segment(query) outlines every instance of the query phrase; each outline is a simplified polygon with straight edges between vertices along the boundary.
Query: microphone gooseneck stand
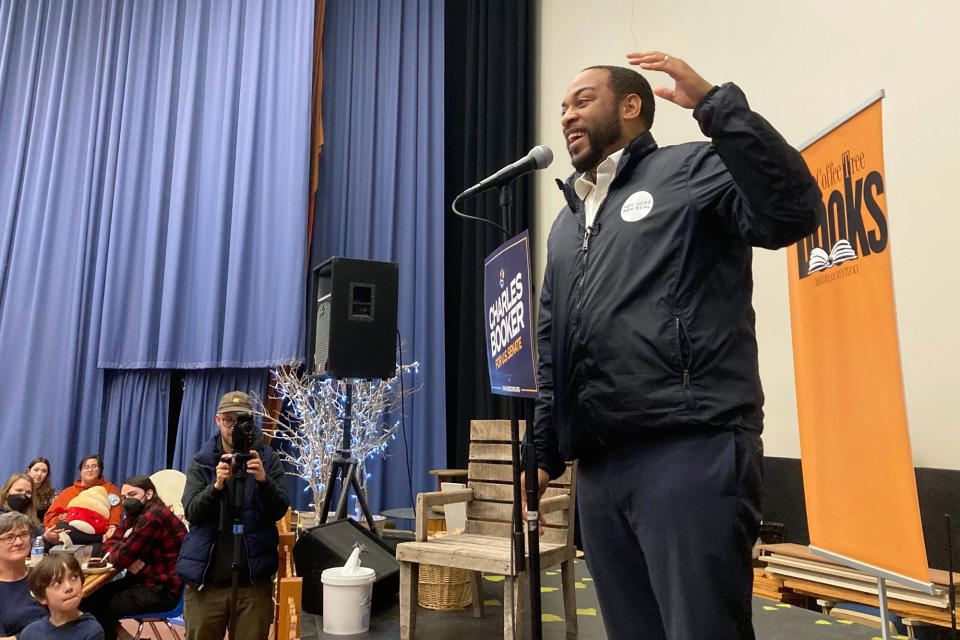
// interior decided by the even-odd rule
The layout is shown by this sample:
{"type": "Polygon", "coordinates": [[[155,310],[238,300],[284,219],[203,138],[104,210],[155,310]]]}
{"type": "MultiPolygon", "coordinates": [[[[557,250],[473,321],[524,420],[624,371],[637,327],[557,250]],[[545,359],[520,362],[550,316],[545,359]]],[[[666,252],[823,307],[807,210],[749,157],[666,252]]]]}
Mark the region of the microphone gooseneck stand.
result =
{"type": "MultiPolygon", "coordinates": [[[[532,433],[532,400],[510,396],[509,403],[513,476],[513,500],[512,547],[514,555],[514,564],[520,571],[527,570],[529,586],[531,635],[532,640],[542,640],[541,594],[539,540],[539,501],[538,478],[534,446],[527,446],[527,462],[525,471],[527,506],[527,554],[529,561],[525,558],[523,524],[521,504],[521,463],[519,425],[519,416],[523,414],[528,435],[532,433]]],[[[515,231],[515,222],[512,218],[512,194],[508,185],[499,188],[499,201],[503,227],[515,231]]],[[[532,437],[526,437],[527,443],[532,442],[532,437]]]]}
{"type": "MultiPolygon", "coordinates": [[[[509,402],[510,409],[512,462],[513,470],[513,505],[511,534],[512,550],[512,564],[519,571],[527,570],[531,611],[530,619],[532,640],[542,640],[540,585],[539,526],[539,500],[538,477],[534,447],[529,443],[527,447],[527,466],[525,474],[527,497],[527,540],[529,563],[525,557],[520,478],[521,473],[519,425],[520,414],[524,416],[528,436],[532,433],[533,401],[528,399],[511,396],[509,402]]],[[[451,206],[452,211],[460,217],[486,223],[496,227],[508,239],[519,233],[519,226],[513,218],[511,209],[512,201],[509,182],[516,177],[535,170],[546,168],[553,161],[553,153],[548,147],[542,145],[534,148],[524,157],[464,191],[455,198],[451,206]],[[465,214],[457,209],[457,203],[466,197],[475,195],[492,188],[499,189],[499,204],[501,211],[501,224],[485,218],[465,214]]],[[[532,443],[532,435],[526,441],[532,443]]]]}

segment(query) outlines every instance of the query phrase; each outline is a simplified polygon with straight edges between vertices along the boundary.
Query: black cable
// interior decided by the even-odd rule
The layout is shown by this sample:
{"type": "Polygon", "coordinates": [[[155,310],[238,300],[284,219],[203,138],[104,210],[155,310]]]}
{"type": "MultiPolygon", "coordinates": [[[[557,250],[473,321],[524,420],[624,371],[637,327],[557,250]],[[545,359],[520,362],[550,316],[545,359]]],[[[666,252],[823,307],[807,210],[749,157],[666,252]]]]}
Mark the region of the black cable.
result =
{"type": "Polygon", "coordinates": [[[408,479],[408,487],[410,495],[410,503],[415,506],[414,496],[412,486],[412,455],[408,446],[407,437],[405,426],[405,398],[403,382],[403,367],[402,346],[401,337],[398,329],[397,331],[397,351],[399,363],[399,375],[401,407],[401,431],[403,438],[408,479]]]}
{"type": "Polygon", "coordinates": [[[451,205],[452,211],[457,215],[463,218],[487,223],[492,225],[501,231],[507,239],[512,235],[503,227],[499,224],[491,220],[481,217],[468,215],[457,210],[456,205],[460,199],[460,195],[456,197],[451,205]]]}

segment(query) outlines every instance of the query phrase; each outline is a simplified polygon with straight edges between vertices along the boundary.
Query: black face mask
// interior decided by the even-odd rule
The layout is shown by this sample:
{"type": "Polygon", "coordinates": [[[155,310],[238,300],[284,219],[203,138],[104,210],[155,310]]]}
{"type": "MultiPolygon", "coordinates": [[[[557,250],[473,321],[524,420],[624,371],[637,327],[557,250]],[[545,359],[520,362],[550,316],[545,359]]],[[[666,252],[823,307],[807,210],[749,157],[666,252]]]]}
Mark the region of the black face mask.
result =
{"type": "Polygon", "coordinates": [[[29,507],[33,499],[25,494],[11,494],[7,496],[7,502],[11,509],[20,512],[24,512],[29,507]]]}
{"type": "Polygon", "coordinates": [[[135,517],[140,515],[144,509],[144,503],[135,498],[126,498],[123,503],[123,512],[128,516],[135,517]]]}

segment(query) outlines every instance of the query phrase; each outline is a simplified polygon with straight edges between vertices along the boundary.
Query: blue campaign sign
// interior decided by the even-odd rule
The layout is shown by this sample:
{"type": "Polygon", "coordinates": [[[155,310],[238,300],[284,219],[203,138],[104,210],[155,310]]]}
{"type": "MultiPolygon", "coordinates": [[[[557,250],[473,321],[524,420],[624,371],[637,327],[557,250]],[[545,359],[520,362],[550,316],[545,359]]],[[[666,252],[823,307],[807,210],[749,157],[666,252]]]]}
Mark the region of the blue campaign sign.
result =
{"type": "Polygon", "coordinates": [[[484,278],[484,306],[488,365],[492,394],[537,398],[538,392],[534,354],[536,349],[531,324],[531,286],[528,232],[524,232],[498,247],[485,261],[484,278]]]}

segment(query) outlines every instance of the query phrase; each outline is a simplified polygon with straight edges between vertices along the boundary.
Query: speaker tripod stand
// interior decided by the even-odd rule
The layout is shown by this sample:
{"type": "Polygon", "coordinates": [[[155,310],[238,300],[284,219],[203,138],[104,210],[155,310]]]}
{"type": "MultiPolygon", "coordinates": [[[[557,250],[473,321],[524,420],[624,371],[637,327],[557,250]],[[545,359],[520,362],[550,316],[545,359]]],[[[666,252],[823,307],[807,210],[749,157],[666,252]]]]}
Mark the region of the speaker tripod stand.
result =
{"type": "Polygon", "coordinates": [[[349,494],[352,487],[357,498],[357,502],[360,507],[367,522],[372,535],[379,537],[375,524],[357,475],[359,465],[359,461],[351,455],[351,445],[353,380],[346,378],[345,407],[343,421],[343,432],[341,446],[337,451],[337,457],[332,461],[330,471],[327,480],[323,503],[319,516],[319,524],[326,524],[334,490],[339,476],[340,482],[340,492],[334,518],[338,520],[346,519],[349,494]]]}

